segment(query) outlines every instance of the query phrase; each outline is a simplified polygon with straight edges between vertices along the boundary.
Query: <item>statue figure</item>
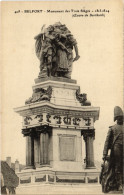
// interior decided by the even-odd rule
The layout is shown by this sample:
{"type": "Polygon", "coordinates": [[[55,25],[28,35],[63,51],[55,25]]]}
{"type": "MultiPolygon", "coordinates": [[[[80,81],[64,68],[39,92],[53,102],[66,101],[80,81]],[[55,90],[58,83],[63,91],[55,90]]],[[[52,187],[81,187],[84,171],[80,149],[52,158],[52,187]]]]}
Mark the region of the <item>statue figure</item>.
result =
{"type": "Polygon", "coordinates": [[[123,181],[123,113],[121,108],[117,106],[114,109],[114,121],[118,121],[116,122],[118,123],[113,126],[110,126],[109,129],[106,139],[103,152],[103,158],[104,164],[103,162],[102,169],[100,179],[101,180],[102,188],[103,192],[106,193],[110,191],[122,191],[123,181]],[[108,153],[110,149],[110,156],[108,156],[108,153]]]}
{"type": "Polygon", "coordinates": [[[72,63],[80,58],[78,51],[77,43],[73,36],[66,26],[67,25],[64,25],[59,22],[58,22],[53,25],[49,25],[46,29],[44,24],[41,29],[41,33],[35,37],[36,41],[35,46],[36,54],[38,58],[40,61],[40,72],[39,77],[51,77],[49,76],[60,77],[71,78],[72,67],[72,63]],[[73,48],[75,49],[76,56],[73,60],[73,48]]]}
{"type": "Polygon", "coordinates": [[[83,93],[84,94],[80,94],[80,89],[77,89],[76,92],[76,96],[77,100],[81,103],[81,106],[91,106],[91,102],[88,100],[87,99],[87,94],[83,93]]]}
{"type": "Polygon", "coordinates": [[[41,101],[45,100],[50,101],[50,100],[52,93],[52,87],[50,86],[46,89],[48,90],[41,88],[37,88],[33,90],[33,92],[32,97],[31,97],[25,101],[25,104],[29,104],[41,101]]]}

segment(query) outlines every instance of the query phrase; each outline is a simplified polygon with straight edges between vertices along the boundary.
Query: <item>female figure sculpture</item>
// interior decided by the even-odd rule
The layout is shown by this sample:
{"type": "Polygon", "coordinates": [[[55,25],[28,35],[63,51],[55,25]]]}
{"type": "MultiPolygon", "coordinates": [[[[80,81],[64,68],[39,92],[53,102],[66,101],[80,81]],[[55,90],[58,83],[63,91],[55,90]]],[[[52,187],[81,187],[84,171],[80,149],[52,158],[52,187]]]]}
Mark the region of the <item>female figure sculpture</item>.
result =
{"type": "Polygon", "coordinates": [[[80,56],[78,54],[77,42],[76,41],[73,37],[73,36],[70,32],[65,25],[63,25],[59,22],[49,26],[46,29],[44,25],[43,26],[41,30],[41,33],[35,37],[36,41],[35,46],[36,54],[40,61],[40,72],[39,77],[48,77],[53,76],[60,77],[71,78],[72,66],[73,61],[78,60],[80,56]],[[75,59],[73,59],[73,52],[72,54],[73,47],[74,47],[76,55],[75,59]]]}

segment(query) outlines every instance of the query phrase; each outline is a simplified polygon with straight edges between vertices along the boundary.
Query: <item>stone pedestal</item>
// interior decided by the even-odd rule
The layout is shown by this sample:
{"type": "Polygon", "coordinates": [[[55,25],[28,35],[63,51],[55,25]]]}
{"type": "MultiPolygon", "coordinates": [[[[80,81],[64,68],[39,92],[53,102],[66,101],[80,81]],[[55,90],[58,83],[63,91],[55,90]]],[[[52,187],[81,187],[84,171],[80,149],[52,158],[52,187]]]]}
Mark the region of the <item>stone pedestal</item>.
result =
{"type": "Polygon", "coordinates": [[[23,123],[22,132],[25,137],[27,141],[26,150],[26,169],[19,173],[18,174],[20,181],[20,186],[27,185],[32,185],[44,183],[83,183],[98,183],[99,173],[95,168],[94,162],[93,141],[95,136],[94,123],[99,117],[99,108],[91,106],[88,101],[84,103],[83,95],[79,95],[80,87],[77,85],[75,80],[60,78],[51,78],[47,79],[36,79],[33,88],[33,94],[31,98],[26,101],[26,105],[22,107],[16,108],[15,111],[20,114],[23,118],[23,123]],[[86,148],[86,169],[83,168],[83,161],[82,150],[85,150],[85,148],[82,148],[82,136],[84,137],[86,148]]]}

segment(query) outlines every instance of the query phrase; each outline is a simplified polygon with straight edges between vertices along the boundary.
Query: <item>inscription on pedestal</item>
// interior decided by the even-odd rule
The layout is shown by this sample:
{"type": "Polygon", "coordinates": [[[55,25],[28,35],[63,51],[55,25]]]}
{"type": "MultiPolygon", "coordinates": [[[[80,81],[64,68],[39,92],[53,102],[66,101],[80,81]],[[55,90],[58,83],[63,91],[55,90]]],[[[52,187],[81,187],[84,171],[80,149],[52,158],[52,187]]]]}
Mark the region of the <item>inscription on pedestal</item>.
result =
{"type": "Polygon", "coordinates": [[[93,127],[93,118],[89,118],[89,117],[84,118],[82,117],[83,118],[76,116],[77,117],[66,115],[67,116],[61,115],[53,115],[52,113],[52,115],[48,113],[44,113],[37,115],[33,115],[29,117],[27,117],[27,116],[23,118],[23,126],[29,126],[44,125],[46,124],[51,126],[55,126],[59,127],[60,126],[65,128],[70,127],[75,129],[76,128],[82,128],[93,127]]]}
{"type": "Polygon", "coordinates": [[[75,136],[71,137],[73,136],[65,136],[61,135],[59,138],[59,142],[60,154],[60,160],[63,161],[75,161],[75,136]]]}

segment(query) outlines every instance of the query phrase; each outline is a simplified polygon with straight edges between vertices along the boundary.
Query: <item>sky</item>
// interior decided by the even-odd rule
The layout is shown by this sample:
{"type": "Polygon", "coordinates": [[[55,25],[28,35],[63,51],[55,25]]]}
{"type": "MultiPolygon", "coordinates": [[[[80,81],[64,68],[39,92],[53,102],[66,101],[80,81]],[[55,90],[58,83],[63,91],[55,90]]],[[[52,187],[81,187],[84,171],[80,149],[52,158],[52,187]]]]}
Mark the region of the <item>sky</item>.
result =
{"type": "Polygon", "coordinates": [[[123,89],[122,85],[123,81],[123,71],[122,67],[123,62],[122,27],[122,6],[121,1],[110,0],[106,1],[94,1],[90,2],[86,1],[78,2],[57,2],[2,2],[2,35],[1,39],[2,53],[2,67],[1,72],[2,77],[1,81],[2,93],[2,121],[1,130],[2,147],[1,156],[2,160],[5,160],[7,156],[11,156],[13,162],[17,159],[23,164],[25,164],[25,139],[21,133],[22,123],[22,118],[18,114],[14,112],[13,108],[19,107],[24,105],[26,99],[32,96],[32,86],[39,73],[39,61],[35,54],[35,42],[34,38],[40,31],[43,24],[49,25],[59,21],[67,26],[77,41],[79,51],[80,59],[73,64],[72,79],[76,80],[81,89],[81,93],[87,93],[88,100],[90,100],[93,106],[100,107],[100,115],[99,120],[95,122],[95,126],[96,133],[94,143],[94,150],[95,160],[101,161],[102,157],[103,148],[108,129],[108,127],[114,124],[113,117],[113,111],[115,106],[122,106],[122,97],[123,89]],[[83,15],[77,11],[82,9],[88,10],[105,9],[110,11],[106,12],[105,17],[93,17],[85,16],[71,17],[74,13],[83,15]],[[24,10],[42,10],[42,13],[24,13],[24,10]],[[65,13],[47,13],[48,9],[53,10],[64,10],[64,12],[65,13]],[[69,10],[68,14],[65,10],[69,10]],[[72,12],[72,9],[76,11],[72,12]]]}

